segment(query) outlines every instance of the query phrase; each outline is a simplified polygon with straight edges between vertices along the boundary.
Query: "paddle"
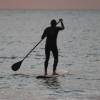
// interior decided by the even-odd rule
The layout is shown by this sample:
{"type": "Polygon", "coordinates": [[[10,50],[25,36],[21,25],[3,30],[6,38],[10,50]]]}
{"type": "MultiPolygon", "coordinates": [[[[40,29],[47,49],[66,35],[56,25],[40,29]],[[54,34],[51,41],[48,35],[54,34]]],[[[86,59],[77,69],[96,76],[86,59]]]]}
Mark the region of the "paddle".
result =
{"type": "Polygon", "coordinates": [[[14,63],[11,67],[12,70],[15,71],[19,70],[22,63],[28,56],[38,45],[42,42],[42,38],[36,45],[35,47],[31,49],[27,55],[20,61],[16,63],[14,63]]]}
{"type": "MultiPolygon", "coordinates": [[[[11,67],[12,70],[15,71],[19,70],[22,63],[28,56],[41,42],[43,40],[41,39],[36,45],[35,47],[31,49],[27,55],[20,61],[16,63],[14,63],[11,67]]],[[[56,23],[58,24],[62,19],[58,19],[60,20],[56,23]]]]}

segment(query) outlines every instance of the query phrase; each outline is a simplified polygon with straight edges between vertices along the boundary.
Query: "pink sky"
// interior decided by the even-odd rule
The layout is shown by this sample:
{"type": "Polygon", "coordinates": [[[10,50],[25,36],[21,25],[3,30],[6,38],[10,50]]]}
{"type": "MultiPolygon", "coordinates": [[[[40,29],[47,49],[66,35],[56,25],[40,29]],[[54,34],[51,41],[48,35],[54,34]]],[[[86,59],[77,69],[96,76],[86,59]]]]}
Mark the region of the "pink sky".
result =
{"type": "Polygon", "coordinates": [[[100,9],[100,0],[0,0],[0,9],[100,9]]]}

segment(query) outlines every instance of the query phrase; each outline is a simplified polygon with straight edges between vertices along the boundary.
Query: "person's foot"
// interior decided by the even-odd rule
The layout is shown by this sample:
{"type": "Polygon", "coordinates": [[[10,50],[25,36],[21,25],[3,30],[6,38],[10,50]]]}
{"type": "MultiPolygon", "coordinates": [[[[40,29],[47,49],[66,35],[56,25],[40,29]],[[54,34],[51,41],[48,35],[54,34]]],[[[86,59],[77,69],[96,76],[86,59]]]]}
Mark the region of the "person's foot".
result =
{"type": "Polygon", "coordinates": [[[45,73],[44,72],[44,76],[47,76],[49,74],[45,73]]]}
{"type": "Polygon", "coordinates": [[[59,75],[59,74],[55,72],[54,71],[52,75],[59,75]]]}

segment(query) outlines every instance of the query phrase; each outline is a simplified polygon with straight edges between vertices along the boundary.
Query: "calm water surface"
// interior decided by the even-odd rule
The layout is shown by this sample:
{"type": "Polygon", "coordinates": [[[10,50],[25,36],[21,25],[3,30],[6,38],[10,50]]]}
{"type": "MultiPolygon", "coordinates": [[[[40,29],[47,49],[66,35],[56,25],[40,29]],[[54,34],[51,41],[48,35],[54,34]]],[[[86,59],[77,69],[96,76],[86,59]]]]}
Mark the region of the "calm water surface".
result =
{"type": "MultiPolygon", "coordinates": [[[[1,9],[0,14],[0,100],[100,100],[100,11],[27,11],[2,11],[1,9]],[[59,57],[58,72],[65,75],[63,75],[55,78],[43,79],[36,79],[36,76],[39,75],[43,74],[43,64],[45,56],[44,55],[44,46],[45,40],[39,45],[23,63],[19,71],[15,72],[14,73],[11,69],[11,65],[16,62],[22,60],[25,55],[33,48],[40,39],[44,29],[48,26],[51,19],[53,19],[54,18],[58,20],[58,18],[63,18],[64,20],[65,27],[66,29],[62,32],[59,33],[58,39],[59,57]]],[[[51,54],[51,57],[49,65],[49,74],[53,73],[52,72],[52,69],[53,59],[51,54]]]]}

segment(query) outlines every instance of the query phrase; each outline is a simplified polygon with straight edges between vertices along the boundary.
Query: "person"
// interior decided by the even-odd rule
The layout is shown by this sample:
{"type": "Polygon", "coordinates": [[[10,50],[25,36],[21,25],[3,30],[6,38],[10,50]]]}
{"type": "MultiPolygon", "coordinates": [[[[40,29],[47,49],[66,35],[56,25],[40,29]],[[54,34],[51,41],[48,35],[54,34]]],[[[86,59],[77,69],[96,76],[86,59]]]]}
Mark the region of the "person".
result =
{"type": "Polygon", "coordinates": [[[53,19],[52,21],[51,19],[51,24],[50,22],[51,26],[47,27],[44,31],[41,37],[41,39],[42,39],[46,38],[45,51],[45,55],[44,70],[44,75],[47,75],[48,62],[50,57],[50,52],[54,53],[53,54],[54,60],[53,69],[53,73],[51,74],[55,75],[59,74],[56,72],[58,61],[58,55],[57,40],[58,32],[65,29],[63,22],[63,19],[59,19],[59,22],[57,23],[55,19],[53,19]],[[61,26],[57,26],[57,24],[60,22],[61,24],[61,26]]]}

